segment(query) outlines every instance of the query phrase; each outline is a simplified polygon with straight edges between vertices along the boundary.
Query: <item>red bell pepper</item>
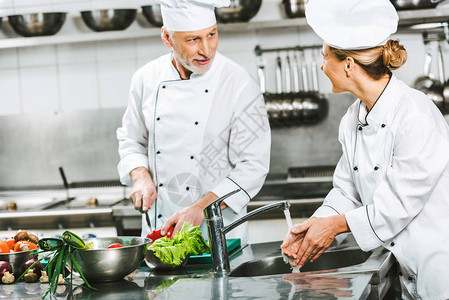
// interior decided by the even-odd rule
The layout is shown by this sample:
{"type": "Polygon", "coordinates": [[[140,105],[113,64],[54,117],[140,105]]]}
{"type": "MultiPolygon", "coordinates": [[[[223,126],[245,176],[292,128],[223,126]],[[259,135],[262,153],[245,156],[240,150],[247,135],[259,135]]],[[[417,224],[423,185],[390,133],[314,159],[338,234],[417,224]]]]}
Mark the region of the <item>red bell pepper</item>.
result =
{"type": "Polygon", "coordinates": [[[119,243],[113,243],[111,244],[108,246],[107,245],[107,249],[116,248],[120,248],[124,246],[119,243]]]}
{"type": "MultiPolygon", "coordinates": [[[[160,228],[153,231],[153,232],[148,234],[147,237],[148,238],[152,240],[152,242],[153,242],[162,237],[164,237],[161,234],[161,229],[163,228],[160,228]]],[[[169,238],[171,238],[172,234],[173,234],[174,228],[172,225],[168,230],[165,236],[169,238]]]]}

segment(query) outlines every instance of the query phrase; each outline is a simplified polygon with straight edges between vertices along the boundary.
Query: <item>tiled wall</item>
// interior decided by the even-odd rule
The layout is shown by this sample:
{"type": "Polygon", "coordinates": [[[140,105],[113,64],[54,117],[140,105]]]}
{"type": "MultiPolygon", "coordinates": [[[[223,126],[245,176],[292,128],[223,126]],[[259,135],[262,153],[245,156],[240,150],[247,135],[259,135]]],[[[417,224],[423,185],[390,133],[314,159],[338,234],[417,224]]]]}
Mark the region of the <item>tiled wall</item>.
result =
{"type": "MultiPolygon", "coordinates": [[[[169,51],[157,36],[154,37],[83,43],[73,43],[9,49],[0,49],[0,115],[10,115],[40,112],[63,112],[82,109],[98,109],[125,106],[131,77],[137,68],[149,61],[169,51]]],[[[280,47],[300,45],[320,44],[320,40],[312,32],[295,28],[284,28],[232,33],[221,33],[220,38],[219,51],[244,66],[255,79],[257,77],[254,47],[258,45],[265,47],[280,47]]],[[[423,57],[423,46],[419,34],[398,35],[409,51],[409,60],[405,67],[397,71],[398,77],[410,84],[422,73],[423,57]]],[[[277,20],[284,18],[281,5],[277,0],[264,0],[260,11],[252,21],[277,20]]],[[[58,34],[71,34],[89,32],[81,22],[78,15],[68,15],[66,23],[58,34]]],[[[265,55],[267,75],[267,90],[274,90],[274,58],[276,54],[265,55]]],[[[320,71],[320,91],[330,93],[330,83],[320,71]]],[[[6,20],[3,21],[0,39],[13,38],[6,20]]],[[[140,18],[140,22],[135,22],[127,30],[131,32],[143,26],[151,27],[140,18]]],[[[435,65],[432,72],[437,74],[435,65]]],[[[444,45],[445,55],[448,47],[444,45]]]]}

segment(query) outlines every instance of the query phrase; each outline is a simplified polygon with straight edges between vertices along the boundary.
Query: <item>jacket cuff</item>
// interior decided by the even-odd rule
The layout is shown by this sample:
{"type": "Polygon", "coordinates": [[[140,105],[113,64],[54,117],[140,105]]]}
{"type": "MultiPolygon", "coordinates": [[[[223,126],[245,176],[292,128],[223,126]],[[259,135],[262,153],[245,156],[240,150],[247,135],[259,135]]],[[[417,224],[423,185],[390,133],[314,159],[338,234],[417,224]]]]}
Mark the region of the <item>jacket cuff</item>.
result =
{"type": "Polygon", "coordinates": [[[349,227],[357,243],[363,251],[368,251],[376,248],[380,246],[384,243],[376,234],[370,222],[368,212],[371,206],[364,206],[345,213],[346,220],[349,227]]]}
{"type": "Polygon", "coordinates": [[[251,199],[245,190],[232,180],[230,178],[226,177],[216,186],[210,191],[219,197],[225,196],[224,195],[237,189],[241,189],[239,192],[227,198],[224,202],[233,212],[237,214],[240,213],[250,200],[251,199]]]}
{"type": "Polygon", "coordinates": [[[332,207],[324,204],[318,208],[314,213],[312,216],[313,217],[327,217],[337,215],[341,214],[337,211],[337,210],[332,207]]]}
{"type": "Polygon", "coordinates": [[[132,186],[133,184],[130,174],[131,171],[138,167],[144,167],[148,169],[148,158],[146,155],[138,153],[133,153],[125,156],[121,159],[118,165],[118,171],[120,178],[121,183],[127,186],[132,186]]]}

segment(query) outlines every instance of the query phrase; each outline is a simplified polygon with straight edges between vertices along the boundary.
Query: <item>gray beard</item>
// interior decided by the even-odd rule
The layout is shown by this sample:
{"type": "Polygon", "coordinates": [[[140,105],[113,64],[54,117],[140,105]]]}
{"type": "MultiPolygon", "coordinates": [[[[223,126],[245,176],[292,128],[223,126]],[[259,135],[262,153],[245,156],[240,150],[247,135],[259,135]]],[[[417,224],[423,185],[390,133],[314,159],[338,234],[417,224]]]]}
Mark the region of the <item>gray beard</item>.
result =
{"type": "MultiPolygon", "coordinates": [[[[184,60],[174,51],[173,50],[173,54],[176,61],[181,64],[184,68],[188,70],[194,74],[203,74],[207,72],[208,71],[210,67],[204,70],[199,70],[195,68],[192,64],[190,64],[184,60]]],[[[211,61],[212,63],[212,60],[211,61]]]]}

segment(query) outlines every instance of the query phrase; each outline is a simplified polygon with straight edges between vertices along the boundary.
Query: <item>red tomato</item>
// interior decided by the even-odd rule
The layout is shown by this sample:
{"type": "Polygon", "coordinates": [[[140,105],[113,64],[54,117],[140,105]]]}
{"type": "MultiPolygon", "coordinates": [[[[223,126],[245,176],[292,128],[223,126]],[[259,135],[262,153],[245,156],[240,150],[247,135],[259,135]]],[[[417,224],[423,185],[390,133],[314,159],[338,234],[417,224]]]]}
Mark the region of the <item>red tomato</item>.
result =
{"type": "Polygon", "coordinates": [[[119,243],[113,243],[111,244],[106,248],[108,249],[115,248],[119,248],[124,246],[119,243]]]}
{"type": "Polygon", "coordinates": [[[14,238],[10,238],[6,240],[6,242],[11,250],[13,250],[16,243],[15,239],[14,238]]]}
{"type": "Polygon", "coordinates": [[[19,252],[20,250],[20,246],[23,242],[24,241],[20,241],[16,242],[13,250],[15,251],[13,252],[19,252]]]}
{"type": "Polygon", "coordinates": [[[10,253],[10,249],[7,243],[7,242],[2,240],[1,242],[0,240],[0,253],[10,253]]]}

